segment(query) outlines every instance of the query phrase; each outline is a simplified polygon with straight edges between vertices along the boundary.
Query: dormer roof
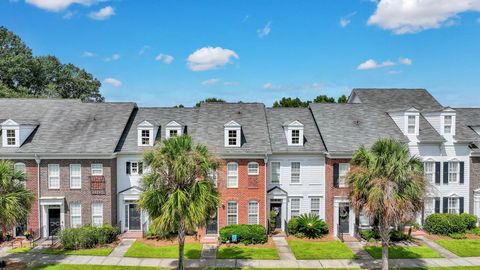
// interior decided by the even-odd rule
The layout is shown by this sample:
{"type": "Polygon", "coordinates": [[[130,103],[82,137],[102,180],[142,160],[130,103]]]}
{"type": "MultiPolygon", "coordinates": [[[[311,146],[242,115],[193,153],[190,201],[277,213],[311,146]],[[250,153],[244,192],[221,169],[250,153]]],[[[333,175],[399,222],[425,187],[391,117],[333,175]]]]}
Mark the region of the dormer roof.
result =
{"type": "Polygon", "coordinates": [[[230,121],[223,126],[226,127],[241,127],[241,125],[236,122],[237,121],[232,120],[230,121]]]}
{"type": "Polygon", "coordinates": [[[158,126],[158,124],[153,120],[145,120],[141,121],[137,126],[140,127],[151,127],[158,126]]]}
{"type": "Polygon", "coordinates": [[[292,122],[289,121],[285,122],[284,122],[283,126],[286,127],[304,127],[304,126],[300,121],[296,120],[292,122]]]}
{"type": "Polygon", "coordinates": [[[183,123],[172,120],[173,121],[171,121],[165,125],[167,126],[165,127],[181,127],[185,125],[183,123]]]}
{"type": "Polygon", "coordinates": [[[35,126],[39,125],[39,121],[38,120],[30,119],[14,119],[16,120],[11,119],[7,119],[5,120],[0,120],[0,126],[15,126],[28,125],[35,126]]]}

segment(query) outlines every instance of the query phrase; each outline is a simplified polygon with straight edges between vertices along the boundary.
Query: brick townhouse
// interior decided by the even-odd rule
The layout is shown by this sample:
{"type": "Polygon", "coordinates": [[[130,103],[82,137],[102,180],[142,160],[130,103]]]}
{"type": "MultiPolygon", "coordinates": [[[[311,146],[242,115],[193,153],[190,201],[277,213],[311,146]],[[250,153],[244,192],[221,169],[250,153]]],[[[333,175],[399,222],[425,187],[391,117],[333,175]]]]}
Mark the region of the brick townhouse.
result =
{"type": "Polygon", "coordinates": [[[54,235],[59,229],[90,224],[99,225],[105,223],[116,224],[115,204],[116,192],[116,166],[115,149],[135,104],[131,103],[83,103],[77,100],[33,99],[0,99],[0,114],[2,134],[2,140],[0,148],[0,158],[11,160],[15,165],[15,169],[25,171],[27,176],[27,186],[36,196],[32,209],[26,221],[14,228],[15,236],[21,236],[25,230],[33,231],[35,237],[54,235]]]}

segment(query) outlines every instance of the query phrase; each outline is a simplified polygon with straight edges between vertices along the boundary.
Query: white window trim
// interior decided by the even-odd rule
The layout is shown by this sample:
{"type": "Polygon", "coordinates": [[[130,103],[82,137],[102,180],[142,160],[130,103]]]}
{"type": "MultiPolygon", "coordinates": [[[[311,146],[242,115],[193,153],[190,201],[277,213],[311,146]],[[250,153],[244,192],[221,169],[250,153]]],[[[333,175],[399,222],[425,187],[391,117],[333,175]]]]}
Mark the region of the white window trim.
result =
{"type": "Polygon", "coordinates": [[[298,121],[296,120],[287,125],[284,125],[286,131],[287,143],[290,146],[302,146],[304,143],[304,125],[298,121]],[[292,136],[292,131],[294,130],[298,130],[299,132],[299,142],[297,143],[293,143],[292,136]]]}
{"type": "Polygon", "coordinates": [[[406,134],[411,135],[418,135],[419,133],[419,115],[417,114],[406,114],[406,134]],[[410,127],[412,126],[409,122],[410,117],[414,117],[414,125],[413,123],[414,132],[412,133],[409,128],[410,127]]]}
{"type": "Polygon", "coordinates": [[[177,136],[181,136],[182,134],[182,128],[180,127],[168,127],[166,128],[166,132],[165,136],[167,140],[168,139],[172,136],[170,135],[171,131],[176,131],[177,133],[176,137],[177,136]]]}
{"type": "Polygon", "coordinates": [[[302,166],[300,161],[291,161],[290,164],[290,184],[295,185],[300,185],[302,181],[301,180],[301,170],[302,166]],[[299,165],[298,180],[299,178],[298,182],[293,182],[292,179],[293,169],[292,171],[293,165],[292,167],[293,163],[298,163],[299,165]]]}
{"type": "Polygon", "coordinates": [[[293,128],[289,130],[290,136],[290,145],[296,146],[301,145],[302,145],[302,140],[301,138],[302,130],[298,128],[293,128]],[[294,131],[298,131],[298,142],[295,143],[293,140],[294,140],[294,136],[293,135],[294,131]]]}
{"type": "Polygon", "coordinates": [[[60,189],[61,184],[60,173],[60,165],[58,164],[48,164],[47,168],[48,180],[48,189],[60,189]],[[58,186],[52,186],[51,183],[51,178],[53,177],[58,177],[58,186]],[[53,170],[49,169],[55,167],[57,168],[58,175],[53,176],[51,173],[51,171],[53,170]]]}
{"type": "Polygon", "coordinates": [[[102,176],[104,175],[104,171],[103,164],[101,163],[92,163],[91,166],[91,175],[94,176],[102,176]],[[98,166],[98,164],[101,168],[101,172],[100,174],[96,173],[94,173],[94,169],[93,168],[94,166],[98,166]]]}
{"type": "Polygon", "coordinates": [[[447,207],[448,213],[452,213],[459,214],[460,212],[460,201],[459,197],[448,197],[447,203],[448,205],[447,207]],[[450,206],[450,202],[452,201],[455,200],[456,202],[456,208],[451,208],[450,206]],[[451,210],[454,210],[454,212],[451,212],[451,210]]]}
{"type": "Polygon", "coordinates": [[[428,178],[427,174],[431,174],[432,177],[430,183],[435,183],[436,171],[436,162],[432,160],[428,160],[424,161],[424,175],[427,180],[428,180],[428,178]],[[432,164],[432,170],[431,172],[427,172],[427,164],[432,164]]]}
{"type": "Polygon", "coordinates": [[[20,145],[20,138],[19,134],[20,132],[20,128],[17,126],[9,126],[7,127],[2,127],[2,146],[5,147],[19,147],[20,145]],[[7,131],[9,130],[13,130],[15,133],[15,144],[8,144],[7,131]]]}
{"type": "Polygon", "coordinates": [[[238,188],[239,177],[238,173],[239,167],[238,163],[234,162],[230,162],[228,163],[227,164],[227,188],[238,188]],[[230,172],[228,168],[229,165],[236,165],[236,170],[235,175],[231,175],[233,176],[231,177],[236,176],[236,184],[231,186],[229,184],[229,172],[230,172]]]}
{"type": "Polygon", "coordinates": [[[138,146],[153,146],[153,128],[138,128],[138,146]],[[143,131],[145,130],[149,131],[149,140],[148,144],[143,144],[143,139],[142,141],[143,136],[142,135],[142,131],[143,131]]]}
{"type": "Polygon", "coordinates": [[[338,182],[339,188],[343,188],[348,187],[348,185],[346,177],[347,176],[350,169],[350,164],[348,163],[339,163],[338,182]],[[342,164],[343,166],[347,166],[348,168],[344,176],[340,173],[342,172],[341,168],[342,164]],[[344,177],[345,177],[344,181],[343,182],[345,183],[341,183],[341,178],[344,177]]]}
{"type": "Polygon", "coordinates": [[[92,226],[99,226],[99,227],[103,225],[104,221],[104,217],[103,208],[104,206],[102,202],[92,202],[91,206],[91,210],[92,218],[91,216],[92,226]],[[102,220],[101,224],[98,225],[94,224],[94,219],[95,217],[94,212],[95,214],[94,207],[95,205],[100,206],[101,212],[101,218],[102,220]]]}
{"type": "Polygon", "coordinates": [[[459,183],[460,175],[460,162],[457,160],[451,160],[453,161],[448,161],[448,183],[451,184],[459,183]],[[455,163],[457,164],[456,169],[456,171],[451,171],[450,165],[453,163],[455,163]],[[455,179],[453,181],[451,176],[450,175],[451,173],[455,173],[456,175],[455,179]]]}
{"type": "Polygon", "coordinates": [[[139,172],[139,166],[140,161],[129,161],[130,163],[130,175],[140,175],[139,172]],[[137,168],[136,166],[136,171],[134,174],[133,169],[133,164],[136,164],[137,168]]]}
{"type": "Polygon", "coordinates": [[[229,212],[228,204],[231,203],[235,203],[236,205],[236,211],[235,215],[236,219],[236,223],[235,224],[238,224],[238,201],[227,201],[227,219],[226,221],[227,225],[234,225],[234,224],[230,224],[228,223],[229,217],[229,216],[234,214],[230,213],[229,212]]]}
{"type": "Polygon", "coordinates": [[[225,147],[240,147],[241,135],[241,128],[225,128],[225,147]],[[234,145],[230,145],[229,142],[229,131],[236,131],[236,144],[234,145]]]}
{"type": "MultiPolygon", "coordinates": [[[[76,228],[81,227],[83,223],[82,222],[82,207],[81,203],[71,203],[70,206],[70,227],[72,228],[76,228]],[[72,209],[74,205],[79,207],[79,213],[78,217],[80,218],[80,223],[78,227],[74,227],[73,220],[74,217],[72,209]]],[[[75,217],[77,217],[76,215],[75,217]]]]}
{"type": "Polygon", "coordinates": [[[292,215],[293,211],[298,211],[298,216],[296,216],[297,217],[301,215],[301,198],[299,197],[293,197],[291,198],[290,199],[290,218],[294,218],[295,217],[293,214],[292,215]],[[294,209],[293,206],[293,200],[298,200],[298,209],[294,209]]]}
{"type": "Polygon", "coordinates": [[[15,163],[14,166],[14,171],[19,171],[17,168],[17,166],[23,166],[23,169],[20,171],[23,172],[25,175],[26,173],[26,164],[24,163],[18,162],[20,163],[15,163]]]}
{"type": "Polygon", "coordinates": [[[249,162],[247,165],[247,171],[248,175],[259,175],[259,169],[260,171],[259,163],[257,162],[249,162]],[[252,172],[251,174],[250,169],[250,165],[254,165],[254,163],[257,167],[256,168],[256,172],[252,172]]]}
{"type": "Polygon", "coordinates": [[[456,132],[455,133],[456,125],[456,117],[455,113],[447,113],[441,115],[441,134],[444,135],[449,135],[454,136],[456,132]],[[451,116],[451,125],[450,133],[445,133],[445,117],[447,116],[451,116]]]}
{"type": "MultiPolygon", "coordinates": [[[[252,200],[248,201],[248,210],[247,223],[250,224],[259,224],[259,202],[255,200],[252,200]],[[250,210],[250,203],[256,203],[256,213],[251,213],[250,210]],[[251,223],[249,222],[251,214],[252,215],[256,215],[256,221],[255,223],[251,223]]],[[[237,210],[238,212],[238,209],[237,210]]]]}
{"type": "Polygon", "coordinates": [[[70,164],[69,168],[70,184],[70,189],[81,189],[82,187],[82,168],[81,164],[70,164]],[[72,171],[72,167],[75,166],[79,166],[80,168],[79,174],[80,173],[78,177],[80,178],[80,185],[78,187],[74,187],[72,184],[72,176],[73,178],[72,171]]]}
{"type": "Polygon", "coordinates": [[[317,211],[318,210],[318,216],[320,217],[321,212],[322,198],[321,196],[311,196],[310,199],[310,212],[311,214],[313,210],[317,211]],[[314,199],[318,199],[318,209],[315,209],[312,208],[312,204],[314,199]]]}
{"type": "Polygon", "coordinates": [[[280,184],[281,180],[281,162],[279,161],[271,161],[270,164],[270,183],[273,184],[280,184]],[[274,182],[272,181],[273,179],[272,175],[273,175],[273,163],[278,164],[278,182],[274,182]]]}

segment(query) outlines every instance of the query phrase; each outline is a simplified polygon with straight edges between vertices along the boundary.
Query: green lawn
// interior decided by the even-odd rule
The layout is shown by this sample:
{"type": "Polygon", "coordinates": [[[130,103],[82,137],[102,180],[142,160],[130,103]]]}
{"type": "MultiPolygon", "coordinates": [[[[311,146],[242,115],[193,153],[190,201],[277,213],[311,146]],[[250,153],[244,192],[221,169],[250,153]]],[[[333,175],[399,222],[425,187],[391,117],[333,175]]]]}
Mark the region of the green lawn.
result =
{"type": "Polygon", "coordinates": [[[231,247],[221,246],[217,251],[217,258],[220,259],[263,259],[276,260],[280,259],[278,252],[276,248],[253,247],[243,246],[235,246],[231,247]]]}
{"type": "Polygon", "coordinates": [[[107,256],[113,251],[113,247],[103,247],[99,248],[86,249],[72,250],[52,249],[47,249],[42,252],[42,253],[46,254],[59,255],[81,255],[102,256],[107,256]]]}
{"type": "MultiPolygon", "coordinates": [[[[440,258],[442,257],[438,252],[425,245],[420,246],[410,247],[399,247],[395,246],[389,247],[389,259],[402,259],[425,258],[440,258]]],[[[382,250],[381,246],[368,246],[364,248],[373,258],[377,259],[381,259],[382,255],[382,250]]]]}
{"type": "Polygon", "coordinates": [[[305,260],[312,259],[346,259],[355,258],[355,255],[349,247],[340,241],[316,242],[312,242],[300,240],[289,240],[288,242],[294,254],[297,259],[305,260]]]}
{"type": "Polygon", "coordinates": [[[440,240],[434,241],[443,247],[461,257],[475,257],[480,256],[480,240],[470,240],[467,239],[463,240],[440,240]]]}
{"type": "Polygon", "coordinates": [[[20,248],[16,248],[8,250],[7,253],[24,253],[28,252],[32,249],[34,248],[32,247],[22,247],[20,248]]]}
{"type": "Polygon", "coordinates": [[[60,264],[56,264],[58,265],[53,265],[37,266],[29,267],[28,270],[83,270],[87,269],[102,270],[152,270],[163,269],[161,268],[152,267],[130,266],[114,266],[92,265],[74,265],[60,264]]]}
{"type": "MultiPolygon", "coordinates": [[[[129,249],[124,256],[126,257],[149,258],[178,258],[178,245],[164,246],[151,246],[138,241],[136,241],[129,249]]],[[[185,258],[190,259],[199,259],[201,255],[202,244],[193,243],[186,243],[185,246],[185,258]]]]}

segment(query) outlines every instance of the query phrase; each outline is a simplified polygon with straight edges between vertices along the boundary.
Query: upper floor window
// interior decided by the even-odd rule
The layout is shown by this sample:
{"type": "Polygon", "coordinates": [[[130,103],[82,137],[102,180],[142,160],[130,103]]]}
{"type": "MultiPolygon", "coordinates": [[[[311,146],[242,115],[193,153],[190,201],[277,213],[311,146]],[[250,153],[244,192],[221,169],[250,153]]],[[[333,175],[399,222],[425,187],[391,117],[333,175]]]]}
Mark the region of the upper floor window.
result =
{"type": "Polygon", "coordinates": [[[143,162],[139,161],[129,161],[131,162],[126,162],[126,171],[127,175],[142,175],[143,173],[143,162]]]}
{"type": "Polygon", "coordinates": [[[228,145],[231,146],[236,146],[237,142],[237,130],[229,130],[228,133],[228,145]]]}
{"type": "Polygon", "coordinates": [[[434,162],[429,161],[424,163],[424,171],[425,177],[428,182],[433,183],[435,179],[435,162],[434,162]]]}
{"type": "Polygon", "coordinates": [[[346,187],[348,186],[347,179],[347,175],[350,169],[350,164],[348,163],[340,163],[339,166],[339,187],[346,187]]]}
{"type": "Polygon", "coordinates": [[[179,123],[175,121],[170,121],[166,126],[166,137],[167,139],[173,137],[182,135],[182,124],[179,123]]]}
{"type": "Polygon", "coordinates": [[[216,188],[217,186],[217,171],[215,170],[210,170],[210,173],[209,171],[208,176],[213,183],[216,188]]]}
{"type": "Polygon", "coordinates": [[[97,164],[91,164],[91,175],[96,176],[102,176],[103,174],[103,164],[99,163],[97,164]]]}
{"type": "Polygon", "coordinates": [[[169,137],[174,137],[178,135],[178,130],[174,129],[170,129],[172,130],[169,130],[169,137]]]}
{"type": "Polygon", "coordinates": [[[459,181],[460,169],[459,162],[457,161],[451,161],[449,162],[448,163],[448,182],[451,183],[458,183],[459,181]]]}
{"type": "Polygon", "coordinates": [[[416,116],[412,115],[409,115],[407,124],[408,134],[415,134],[416,132],[416,116]]]}
{"type": "Polygon", "coordinates": [[[70,167],[70,188],[73,189],[80,189],[81,187],[81,165],[79,164],[71,164],[70,167]]]}
{"type": "Polygon", "coordinates": [[[228,147],[240,147],[241,145],[241,126],[237,123],[234,121],[230,121],[230,122],[224,125],[225,133],[225,146],[228,147]]]}
{"type": "Polygon", "coordinates": [[[248,165],[248,175],[258,175],[259,173],[259,164],[256,162],[249,162],[248,165]]]}
{"type": "Polygon", "coordinates": [[[294,121],[292,122],[284,125],[284,128],[286,128],[286,133],[287,137],[288,145],[294,146],[303,145],[303,134],[304,128],[303,124],[298,121],[294,121]]]}
{"type": "Polygon", "coordinates": [[[6,144],[9,146],[16,146],[17,144],[16,133],[18,132],[14,129],[7,129],[6,132],[6,144]]]}
{"type": "Polygon", "coordinates": [[[227,164],[227,188],[234,188],[238,187],[238,164],[233,162],[227,164]]]}
{"type": "Polygon", "coordinates": [[[60,168],[58,164],[49,164],[48,167],[48,188],[51,189],[59,189],[60,187],[60,168]]]}
{"type": "Polygon", "coordinates": [[[14,167],[14,171],[17,172],[27,173],[26,172],[26,165],[23,163],[15,163],[14,167]]]}
{"type": "Polygon", "coordinates": [[[444,134],[450,134],[452,133],[453,117],[454,116],[448,115],[446,116],[444,116],[444,134]]]}
{"type": "Polygon", "coordinates": [[[150,145],[150,130],[141,130],[141,145],[150,145]]]}
{"type": "Polygon", "coordinates": [[[291,183],[300,183],[300,162],[291,162],[291,183]]]}
{"type": "Polygon", "coordinates": [[[296,129],[293,129],[291,132],[291,140],[293,145],[297,145],[300,144],[300,130],[296,129]]]}
{"type": "Polygon", "coordinates": [[[270,180],[272,184],[276,184],[280,183],[280,162],[271,162],[271,171],[270,180]]]}

